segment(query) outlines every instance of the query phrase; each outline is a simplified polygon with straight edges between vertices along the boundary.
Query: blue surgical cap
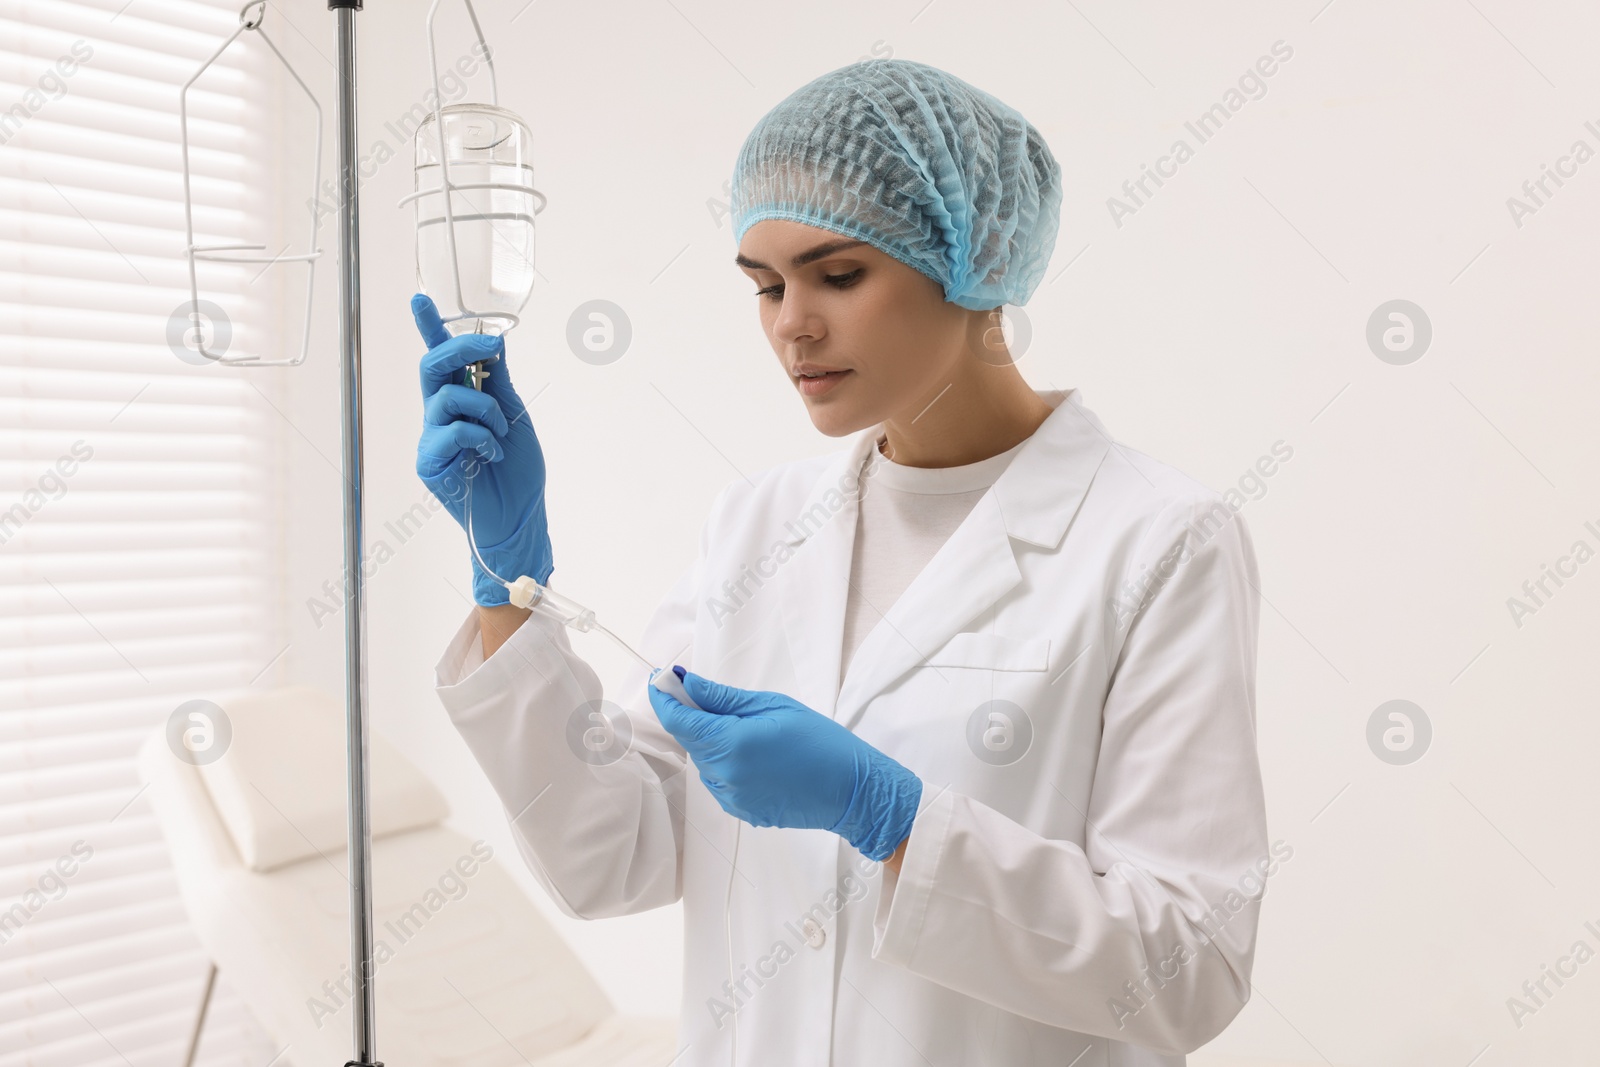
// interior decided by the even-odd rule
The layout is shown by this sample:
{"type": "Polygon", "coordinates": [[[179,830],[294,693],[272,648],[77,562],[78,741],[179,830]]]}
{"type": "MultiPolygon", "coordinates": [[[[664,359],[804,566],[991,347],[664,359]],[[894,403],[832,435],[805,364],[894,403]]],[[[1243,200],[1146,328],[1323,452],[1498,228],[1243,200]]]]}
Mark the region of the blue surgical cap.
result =
{"type": "Polygon", "coordinates": [[[742,146],[732,178],[731,210],[736,244],[753,224],[764,219],[788,219],[859,239],[941,283],[946,300],[975,311],[1026,303],[1043,276],[1057,236],[1061,195],[1060,169],[1040,133],[1018,111],[956,77],[931,66],[903,59],[866,59],[825,74],[790,94],[759,121],[742,146]]]}

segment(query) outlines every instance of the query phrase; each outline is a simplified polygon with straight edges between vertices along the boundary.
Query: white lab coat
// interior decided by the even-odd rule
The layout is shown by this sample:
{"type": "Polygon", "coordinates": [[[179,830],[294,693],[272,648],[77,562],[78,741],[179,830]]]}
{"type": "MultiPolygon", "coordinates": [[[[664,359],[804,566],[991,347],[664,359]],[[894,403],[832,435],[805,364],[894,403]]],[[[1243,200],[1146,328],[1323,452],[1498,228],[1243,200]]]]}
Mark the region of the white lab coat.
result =
{"type": "Polygon", "coordinates": [[[642,665],[605,697],[624,708],[633,738],[624,757],[598,767],[575,756],[574,711],[602,697],[601,684],[556,623],[534,615],[486,662],[461,676],[478,631],[469,613],[437,668],[437,693],[507,808],[523,857],[566,915],[593,920],[684,902],[686,945],[676,1067],[727,1065],[735,1016],[739,1065],[1171,1067],[1223,1030],[1248,998],[1260,897],[1270,865],[1254,720],[1259,578],[1249,531],[1222,497],[1170,467],[1115,443],[1075,390],[1039,392],[1055,409],[864,642],[841,685],[842,627],[857,511],[855,473],[871,452],[879,429],[859,431],[847,448],[732,482],[714,502],[694,561],[656,612],[639,646],[646,657],[737,686],[783,692],[843,724],[920,776],[925,793],[898,876],[827,831],[741,826],[734,872],[735,828],[648,704],[642,665]],[[724,901],[731,888],[732,955],[740,990],[730,997],[724,901]],[[973,714],[994,699],[1016,706],[1001,720],[973,714]]]}

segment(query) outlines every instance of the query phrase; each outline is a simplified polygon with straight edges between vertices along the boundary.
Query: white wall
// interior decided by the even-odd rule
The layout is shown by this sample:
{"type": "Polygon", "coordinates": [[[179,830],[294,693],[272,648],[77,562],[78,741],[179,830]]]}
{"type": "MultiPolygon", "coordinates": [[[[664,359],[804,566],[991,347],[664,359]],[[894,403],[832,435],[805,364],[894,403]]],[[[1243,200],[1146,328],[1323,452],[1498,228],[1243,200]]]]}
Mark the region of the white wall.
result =
{"type": "MultiPolygon", "coordinates": [[[[1035,386],[1076,386],[1120,440],[1224,489],[1282,442],[1294,451],[1242,510],[1255,538],[1264,582],[1257,717],[1273,835],[1294,849],[1269,885],[1249,1006],[1208,1051],[1338,1064],[1495,1063],[1577,1064],[1600,997],[1600,961],[1586,964],[1518,1027],[1505,1002],[1581,939],[1599,949],[1593,776],[1600,564],[1586,565],[1518,627],[1505,602],[1580,539],[1600,547],[1593,398],[1599,378],[1591,328],[1600,161],[1587,164],[1519,227],[1505,201],[1580,140],[1600,148],[1592,51],[1600,18],[1578,3],[1230,4],[1220,11],[1112,2],[977,4],[964,0],[766,6],[686,0],[581,5],[484,0],[478,5],[499,60],[501,101],[530,121],[539,150],[539,284],[508,351],[548,457],[556,582],[631,637],[689,557],[710,499],[730,478],[838,445],[813,430],[767,349],[718,204],[738,146],[758,116],[806,80],[874,51],[940,65],[1017,107],[1043,131],[1065,172],[1062,230],[1048,279],[1025,310],[1034,334],[1020,366],[1035,386]],[[634,325],[632,349],[609,367],[580,362],[564,341],[568,314],[593,297],[619,303],[634,325]],[[1373,709],[1394,697],[1417,702],[1433,723],[1432,750],[1407,767],[1380,762],[1365,740],[1373,709]],[[1364,340],[1368,316],[1395,297],[1420,304],[1434,327],[1430,350],[1408,366],[1380,362],[1364,340]],[[1294,52],[1208,144],[1184,129],[1280,40],[1294,52]],[[1197,151],[1136,213],[1115,224],[1106,201],[1182,137],[1197,151]]],[[[400,150],[362,188],[369,531],[397,551],[370,583],[371,690],[376,724],[448,787],[458,826],[487,837],[518,868],[499,807],[432,694],[432,667],[469,606],[464,538],[442,511],[403,546],[382,526],[427,497],[412,468],[420,419],[410,214],[394,204],[410,187],[409,144],[386,129],[428,86],[422,2],[391,0],[360,14],[362,144],[400,150]]],[[[295,630],[279,676],[340,686],[342,625],[314,625],[305,602],[339,574],[339,437],[330,217],[313,363],[292,373],[292,480],[298,495],[286,596],[295,630]]],[[[584,925],[569,920],[539,901],[626,1011],[675,1014],[681,961],[679,909],[584,925]]],[[[320,78],[331,126],[331,18],[313,4],[276,36],[320,78]]],[[[464,55],[470,31],[445,2],[441,56],[464,55]]],[[[612,678],[610,650],[576,636],[612,678]]]]}

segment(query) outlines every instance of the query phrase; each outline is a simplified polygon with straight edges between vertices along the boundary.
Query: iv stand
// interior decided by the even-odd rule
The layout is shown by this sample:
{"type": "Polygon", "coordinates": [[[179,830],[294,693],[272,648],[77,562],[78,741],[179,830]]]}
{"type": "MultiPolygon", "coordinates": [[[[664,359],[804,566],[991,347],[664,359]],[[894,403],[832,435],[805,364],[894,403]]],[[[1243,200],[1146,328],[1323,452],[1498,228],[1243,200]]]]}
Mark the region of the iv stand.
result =
{"type": "Polygon", "coordinates": [[[376,1056],[368,769],[366,641],[363,554],[364,543],[358,202],[355,14],[362,10],[362,0],[326,0],[336,19],[336,130],[339,200],[338,210],[339,336],[342,407],[343,524],[346,583],[345,622],[348,791],[348,880],[350,884],[353,1057],[345,1067],[382,1067],[376,1056]]]}

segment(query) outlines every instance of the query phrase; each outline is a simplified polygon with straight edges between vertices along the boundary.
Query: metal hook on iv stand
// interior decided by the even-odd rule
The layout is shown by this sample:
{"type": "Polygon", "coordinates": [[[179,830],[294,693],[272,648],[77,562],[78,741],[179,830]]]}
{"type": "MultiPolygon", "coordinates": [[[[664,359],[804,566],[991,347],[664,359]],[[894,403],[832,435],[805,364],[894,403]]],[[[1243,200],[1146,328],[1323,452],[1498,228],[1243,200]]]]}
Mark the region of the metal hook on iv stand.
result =
{"type": "Polygon", "coordinates": [[[315,247],[318,218],[316,196],[321,174],[322,132],[322,110],[318,100],[262,27],[266,11],[266,0],[251,0],[240,10],[240,25],[216,49],[180,88],[179,107],[186,234],[185,251],[188,263],[191,299],[188,308],[196,351],[206,359],[231,366],[254,367],[295,366],[304,362],[309,347],[315,262],[323,250],[315,247]],[[217,254],[266,249],[265,244],[241,244],[195,245],[190,165],[187,95],[192,85],[245,30],[255,31],[310,100],[316,111],[312,195],[307,204],[311,215],[305,252],[299,254],[263,256],[217,254]],[[222,352],[208,351],[200,326],[201,304],[199,300],[196,261],[202,259],[213,262],[252,263],[307,262],[302,342],[299,354],[291,358],[268,360],[256,355],[227,356],[222,352]]]}

